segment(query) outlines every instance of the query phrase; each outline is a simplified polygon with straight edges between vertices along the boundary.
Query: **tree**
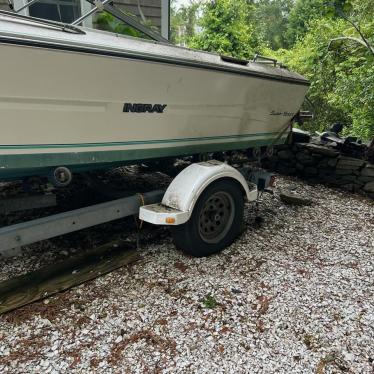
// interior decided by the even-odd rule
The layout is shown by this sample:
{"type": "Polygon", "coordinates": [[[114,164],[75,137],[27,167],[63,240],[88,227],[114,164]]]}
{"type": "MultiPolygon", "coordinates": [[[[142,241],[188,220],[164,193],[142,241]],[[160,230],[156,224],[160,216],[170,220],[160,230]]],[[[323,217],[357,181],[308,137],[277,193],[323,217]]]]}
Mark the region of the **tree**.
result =
{"type": "Polygon", "coordinates": [[[198,12],[200,8],[200,2],[191,0],[188,5],[181,6],[178,10],[172,5],[171,8],[171,41],[176,44],[184,45],[188,45],[189,41],[195,36],[198,20],[198,12]]]}
{"type": "MultiPolygon", "coordinates": [[[[371,44],[369,40],[364,34],[359,24],[352,19],[347,13],[353,11],[353,4],[348,0],[334,0],[328,3],[329,10],[328,15],[333,16],[340,17],[349,23],[354,29],[358,34],[360,38],[358,38],[351,36],[343,36],[335,38],[330,41],[329,48],[333,42],[340,41],[352,41],[360,44],[366,47],[374,58],[374,48],[371,44]]],[[[374,5],[372,5],[372,11],[374,11],[374,5]]]]}
{"type": "Polygon", "coordinates": [[[262,0],[255,4],[254,19],[253,24],[256,25],[256,31],[270,48],[274,50],[281,48],[286,48],[288,45],[286,38],[286,33],[288,25],[288,17],[293,5],[293,0],[262,0]]]}
{"type": "Polygon", "coordinates": [[[356,135],[364,139],[369,139],[374,136],[374,60],[370,50],[360,38],[356,28],[359,25],[365,38],[371,43],[373,36],[372,20],[367,21],[366,15],[359,12],[363,7],[356,9],[357,1],[348,15],[343,18],[336,14],[315,19],[309,23],[308,30],[304,37],[297,42],[292,49],[275,52],[268,50],[268,52],[283,60],[292,70],[296,70],[310,79],[311,85],[308,95],[315,105],[315,120],[307,125],[311,130],[325,130],[332,122],[339,121],[346,125],[346,134],[356,135]],[[346,17],[355,17],[355,27],[346,21],[346,17]],[[344,37],[345,43],[338,43],[344,37]],[[356,39],[362,42],[357,44],[356,39]]]}
{"type": "Polygon", "coordinates": [[[230,55],[236,57],[251,58],[260,44],[258,39],[255,34],[254,27],[251,23],[252,13],[254,9],[252,4],[245,0],[212,0],[203,4],[203,14],[199,24],[203,30],[191,40],[190,46],[200,49],[230,55]]]}
{"type": "Polygon", "coordinates": [[[287,47],[292,47],[297,41],[302,39],[306,34],[308,32],[310,23],[315,19],[321,18],[324,14],[326,9],[325,7],[324,0],[296,0],[295,4],[292,8],[289,15],[287,29],[285,34],[285,38],[287,42],[287,47]]]}

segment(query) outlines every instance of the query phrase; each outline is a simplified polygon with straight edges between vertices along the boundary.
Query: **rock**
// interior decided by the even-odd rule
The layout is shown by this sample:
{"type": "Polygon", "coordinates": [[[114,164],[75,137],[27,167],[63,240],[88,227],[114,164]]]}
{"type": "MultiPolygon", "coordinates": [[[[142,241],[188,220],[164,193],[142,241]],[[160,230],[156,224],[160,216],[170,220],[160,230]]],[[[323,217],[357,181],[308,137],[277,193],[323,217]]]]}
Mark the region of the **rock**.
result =
{"type": "Polygon", "coordinates": [[[312,157],[314,161],[314,165],[315,163],[316,165],[321,162],[322,159],[324,159],[324,156],[322,155],[316,154],[312,154],[312,157]]]}
{"type": "Polygon", "coordinates": [[[310,154],[303,152],[299,152],[296,154],[296,158],[299,162],[300,163],[304,165],[309,166],[313,165],[315,162],[315,161],[310,154]]]}
{"type": "Polygon", "coordinates": [[[297,153],[300,149],[299,145],[297,144],[293,144],[292,148],[290,149],[295,153],[297,153]]]}
{"type": "Polygon", "coordinates": [[[316,185],[321,184],[321,181],[319,177],[316,177],[318,178],[311,176],[313,177],[307,176],[306,179],[308,183],[308,184],[312,185],[316,185]]]}
{"type": "Polygon", "coordinates": [[[316,176],[318,173],[318,169],[314,167],[306,167],[304,170],[304,174],[305,174],[309,176],[316,176]]]}
{"type": "Polygon", "coordinates": [[[358,176],[357,179],[359,181],[366,184],[366,183],[370,182],[374,182],[374,177],[364,176],[358,176]]]}
{"type": "Polygon", "coordinates": [[[294,143],[298,143],[302,142],[305,143],[309,143],[311,136],[312,135],[308,132],[300,129],[294,128],[292,130],[292,142],[294,143]]]}
{"type": "Polygon", "coordinates": [[[324,168],[335,168],[338,161],[338,159],[336,158],[331,158],[325,157],[319,162],[318,166],[324,168]]]}
{"type": "Polygon", "coordinates": [[[336,177],[335,180],[335,184],[338,186],[342,186],[346,184],[351,184],[352,182],[353,181],[348,181],[344,179],[341,177],[336,177]]]}
{"type": "Polygon", "coordinates": [[[266,168],[273,170],[277,169],[277,165],[278,165],[277,161],[273,159],[269,160],[267,160],[263,161],[263,166],[266,168]]]}
{"type": "Polygon", "coordinates": [[[282,150],[277,153],[277,156],[282,160],[286,160],[293,159],[295,157],[293,152],[288,149],[289,150],[282,150]]]}
{"type": "Polygon", "coordinates": [[[290,150],[291,146],[288,144],[279,144],[281,145],[277,145],[275,149],[275,151],[288,150],[290,150]]]}
{"type": "Polygon", "coordinates": [[[119,344],[118,343],[122,342],[123,338],[120,334],[116,339],[115,342],[115,343],[119,344]]]}
{"type": "Polygon", "coordinates": [[[315,154],[323,155],[329,157],[336,157],[340,154],[337,151],[328,147],[314,144],[310,143],[311,144],[306,144],[305,147],[307,149],[312,153],[317,153],[315,154]]]}
{"type": "Polygon", "coordinates": [[[323,168],[319,167],[318,170],[318,175],[323,176],[330,176],[333,172],[334,171],[328,168],[323,168]]]}
{"type": "Polygon", "coordinates": [[[337,164],[337,168],[341,168],[342,169],[346,168],[355,169],[355,170],[361,168],[363,165],[364,167],[365,162],[364,160],[348,157],[344,156],[340,156],[337,164]]]}
{"type": "Polygon", "coordinates": [[[347,183],[349,184],[344,184],[340,186],[341,189],[351,192],[357,192],[361,187],[361,185],[358,185],[354,183],[347,183]]]}
{"type": "Polygon", "coordinates": [[[270,160],[278,162],[276,161],[279,161],[279,159],[276,153],[274,153],[272,157],[271,156],[270,160]]]}
{"type": "Polygon", "coordinates": [[[282,164],[278,166],[277,170],[278,170],[280,174],[291,175],[295,174],[297,169],[291,166],[283,165],[282,164]]]}
{"type": "Polygon", "coordinates": [[[336,175],[341,175],[339,176],[346,175],[352,175],[354,171],[350,169],[336,169],[335,172],[336,175]]]}
{"type": "Polygon", "coordinates": [[[328,163],[327,163],[329,167],[331,167],[335,168],[337,164],[338,160],[337,158],[332,158],[328,160],[328,163]]]}
{"type": "Polygon", "coordinates": [[[306,205],[310,205],[312,204],[312,200],[295,193],[284,191],[280,193],[280,198],[284,203],[294,205],[302,206],[306,205]]]}
{"type": "Polygon", "coordinates": [[[374,193],[374,180],[373,182],[369,182],[364,185],[363,189],[365,192],[374,193]]]}
{"type": "MultiPolygon", "coordinates": [[[[354,182],[356,183],[357,181],[357,176],[353,175],[348,175],[344,176],[340,179],[341,181],[350,182],[354,182]]],[[[357,184],[361,184],[361,185],[364,183],[357,183],[357,184]]]]}
{"type": "Polygon", "coordinates": [[[318,164],[318,166],[324,168],[322,167],[327,167],[328,163],[328,159],[326,158],[322,159],[318,164]]]}
{"type": "Polygon", "coordinates": [[[339,162],[336,166],[336,169],[339,170],[349,170],[353,173],[354,172],[358,172],[359,174],[359,170],[360,168],[356,166],[351,165],[347,165],[341,164],[339,166],[339,162]]]}
{"type": "Polygon", "coordinates": [[[302,171],[304,169],[304,165],[303,165],[300,163],[296,163],[296,170],[298,171],[302,171]]]}
{"type": "Polygon", "coordinates": [[[305,149],[305,145],[309,143],[296,143],[293,145],[293,149],[296,149],[294,150],[299,151],[305,149]]]}
{"type": "Polygon", "coordinates": [[[374,177],[374,165],[368,164],[361,170],[361,175],[363,176],[370,177],[374,177]]]}
{"type": "Polygon", "coordinates": [[[323,182],[329,185],[334,186],[339,186],[339,183],[337,179],[335,178],[337,177],[331,176],[327,176],[323,178],[323,182]]]}
{"type": "Polygon", "coordinates": [[[277,163],[273,161],[273,157],[271,160],[266,159],[262,161],[262,166],[266,169],[273,169],[273,168],[276,164],[277,163]]]}

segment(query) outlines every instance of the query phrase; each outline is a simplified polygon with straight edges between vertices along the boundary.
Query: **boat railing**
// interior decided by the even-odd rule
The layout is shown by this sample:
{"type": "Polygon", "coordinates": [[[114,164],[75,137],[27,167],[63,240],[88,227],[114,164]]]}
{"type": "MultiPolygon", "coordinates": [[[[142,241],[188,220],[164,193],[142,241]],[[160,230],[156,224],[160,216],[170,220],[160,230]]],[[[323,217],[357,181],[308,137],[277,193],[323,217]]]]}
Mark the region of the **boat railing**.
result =
{"type": "Polygon", "coordinates": [[[253,58],[252,62],[255,62],[265,64],[270,64],[274,66],[275,67],[285,68],[286,70],[286,66],[284,65],[276,59],[260,55],[261,54],[255,54],[254,58],[253,58]]]}
{"type": "Polygon", "coordinates": [[[69,24],[53,21],[18,14],[40,0],[31,0],[26,4],[15,10],[14,0],[8,0],[9,7],[14,11],[12,12],[1,11],[11,14],[18,16],[16,17],[24,18],[32,21],[55,26],[55,27],[59,27],[65,31],[72,31],[85,34],[80,28],[76,27],[82,23],[82,21],[98,12],[104,11],[112,15],[113,17],[139,31],[155,41],[170,44],[170,41],[148,27],[139,22],[136,17],[125,13],[118,8],[110,4],[111,0],[85,0],[93,7],[80,17],[69,24]]]}

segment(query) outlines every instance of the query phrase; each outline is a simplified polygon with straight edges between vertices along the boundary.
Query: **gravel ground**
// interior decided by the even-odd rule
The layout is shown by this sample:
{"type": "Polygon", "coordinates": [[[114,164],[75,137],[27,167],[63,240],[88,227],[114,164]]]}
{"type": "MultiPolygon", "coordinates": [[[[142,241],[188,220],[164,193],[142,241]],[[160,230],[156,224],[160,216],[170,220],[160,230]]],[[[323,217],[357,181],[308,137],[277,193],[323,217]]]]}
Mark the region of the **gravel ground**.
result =
{"type": "MultiPolygon", "coordinates": [[[[319,186],[309,186],[296,179],[282,177],[278,181],[277,193],[283,188],[293,189],[312,198],[312,206],[296,207],[284,205],[277,196],[266,195],[261,210],[264,220],[260,226],[254,224],[252,215],[248,214],[246,231],[232,246],[219,255],[201,259],[188,257],[175,250],[165,230],[159,230],[150,244],[143,244],[140,253],[142,260],[89,283],[46,300],[25,307],[0,317],[0,373],[7,373],[220,373],[374,373],[374,201],[319,186]]],[[[44,254],[32,247],[29,253],[15,259],[2,260],[0,279],[26,272],[52,259],[60,258],[71,253],[61,253],[56,240],[44,243],[44,254]]],[[[90,232],[99,237],[101,227],[90,232]]],[[[72,239],[80,239],[76,233],[72,239]]]]}

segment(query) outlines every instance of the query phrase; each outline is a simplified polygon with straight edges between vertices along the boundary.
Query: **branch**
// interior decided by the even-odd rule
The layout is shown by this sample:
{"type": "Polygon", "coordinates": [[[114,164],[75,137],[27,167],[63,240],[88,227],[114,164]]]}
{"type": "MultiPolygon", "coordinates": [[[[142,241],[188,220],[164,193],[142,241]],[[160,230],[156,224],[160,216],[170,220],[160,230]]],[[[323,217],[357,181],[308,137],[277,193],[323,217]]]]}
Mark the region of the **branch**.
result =
{"type": "Polygon", "coordinates": [[[354,27],[354,28],[359,34],[365,44],[365,45],[369,50],[373,56],[374,58],[374,50],[366,38],[363,34],[360,27],[354,22],[341,10],[339,10],[338,13],[340,13],[341,17],[344,19],[354,27]]]}
{"type": "Polygon", "coordinates": [[[374,57],[374,48],[368,43],[360,39],[354,37],[344,36],[342,37],[338,37],[330,40],[328,46],[328,50],[329,50],[332,43],[336,41],[343,40],[350,40],[360,44],[365,47],[369,49],[369,50],[373,55],[374,57]]]}

